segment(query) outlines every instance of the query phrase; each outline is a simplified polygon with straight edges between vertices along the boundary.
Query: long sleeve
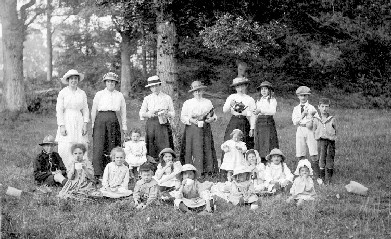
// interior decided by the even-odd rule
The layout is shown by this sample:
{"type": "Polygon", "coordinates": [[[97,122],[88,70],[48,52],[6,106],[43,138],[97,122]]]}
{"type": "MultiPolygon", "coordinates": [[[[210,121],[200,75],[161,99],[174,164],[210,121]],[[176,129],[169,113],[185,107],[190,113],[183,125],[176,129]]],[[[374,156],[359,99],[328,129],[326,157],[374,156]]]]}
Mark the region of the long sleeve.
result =
{"type": "Polygon", "coordinates": [[[89,122],[89,110],[88,106],[86,93],[84,91],[82,92],[83,96],[83,110],[82,108],[83,118],[84,122],[87,123],[89,122]]]}
{"type": "Polygon", "coordinates": [[[120,103],[121,101],[120,105],[121,104],[120,108],[122,123],[122,130],[127,130],[127,121],[126,106],[126,102],[124,97],[122,93],[119,92],[121,98],[120,103]]]}
{"type": "Polygon", "coordinates": [[[36,181],[40,182],[44,181],[47,177],[51,175],[51,172],[46,171],[42,169],[42,166],[40,162],[40,155],[38,155],[34,162],[34,177],[36,181]]]}
{"type": "Polygon", "coordinates": [[[294,176],[291,172],[291,171],[285,163],[283,163],[284,165],[284,171],[287,181],[288,179],[291,183],[293,180],[294,176]]]}
{"type": "Polygon", "coordinates": [[[160,183],[162,183],[170,180],[175,178],[178,173],[180,173],[182,166],[180,162],[179,161],[175,161],[173,165],[173,169],[171,173],[167,175],[163,175],[160,180],[160,183]]]}
{"type": "Polygon", "coordinates": [[[140,109],[139,112],[140,121],[141,120],[145,120],[146,117],[147,119],[147,110],[148,98],[144,98],[140,109]]]}
{"type": "Polygon", "coordinates": [[[57,98],[56,109],[57,125],[60,126],[65,124],[64,117],[64,89],[60,91],[57,98]]]}
{"type": "Polygon", "coordinates": [[[299,181],[299,177],[295,179],[292,186],[290,190],[290,194],[293,196],[296,196],[298,193],[296,189],[298,185],[297,185],[299,181]]]}
{"type": "Polygon", "coordinates": [[[149,192],[149,193],[146,205],[150,205],[153,201],[157,199],[158,191],[158,186],[156,183],[154,186],[150,187],[149,192]]]}
{"type": "Polygon", "coordinates": [[[239,142],[237,145],[239,146],[241,153],[243,153],[247,151],[247,148],[245,143],[243,142],[239,142]]]}
{"type": "Polygon", "coordinates": [[[292,114],[292,121],[294,125],[297,125],[300,121],[302,118],[300,111],[300,106],[295,106],[297,107],[294,107],[292,114]]]}
{"type": "Polygon", "coordinates": [[[231,94],[226,100],[223,106],[223,112],[225,113],[230,112],[231,108],[231,105],[230,105],[233,98],[231,94]]]}
{"type": "Polygon", "coordinates": [[[61,170],[62,174],[65,176],[66,176],[66,172],[67,172],[65,164],[63,162],[61,157],[58,153],[54,152],[53,153],[53,157],[56,157],[56,162],[57,160],[58,166],[59,168],[57,169],[61,170]]]}
{"type": "Polygon", "coordinates": [[[99,102],[99,98],[100,92],[97,92],[93,100],[93,104],[91,110],[91,118],[92,124],[94,124],[97,113],[97,109],[99,102]]]}
{"type": "Polygon", "coordinates": [[[273,182],[272,171],[271,173],[271,168],[270,166],[266,166],[266,168],[264,172],[264,179],[266,184],[269,184],[272,180],[273,182]]]}
{"type": "Polygon", "coordinates": [[[180,117],[182,122],[187,125],[191,125],[190,120],[192,118],[190,105],[190,101],[186,100],[188,101],[185,101],[182,107],[181,113],[181,117],[180,117]]]}
{"type": "Polygon", "coordinates": [[[143,142],[142,149],[142,156],[146,156],[147,152],[146,144],[144,143],[143,142]]]}
{"type": "Polygon", "coordinates": [[[126,190],[128,189],[129,177],[129,171],[127,168],[125,171],[124,179],[123,177],[123,182],[122,182],[120,187],[126,189],[126,190]]]}
{"type": "Polygon", "coordinates": [[[161,165],[160,162],[157,167],[157,169],[154,176],[156,179],[156,180],[160,180],[162,177],[164,173],[164,169],[161,165]]]}

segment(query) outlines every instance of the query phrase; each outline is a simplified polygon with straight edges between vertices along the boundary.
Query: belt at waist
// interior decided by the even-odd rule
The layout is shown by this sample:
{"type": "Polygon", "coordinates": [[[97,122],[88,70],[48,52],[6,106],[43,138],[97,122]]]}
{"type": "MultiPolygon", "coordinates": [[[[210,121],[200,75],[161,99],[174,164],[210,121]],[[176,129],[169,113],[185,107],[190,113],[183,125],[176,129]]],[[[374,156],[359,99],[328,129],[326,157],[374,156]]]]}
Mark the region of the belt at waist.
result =
{"type": "Polygon", "coordinates": [[[97,111],[100,112],[114,112],[115,114],[115,111],[97,111]]]}
{"type": "Polygon", "coordinates": [[[273,118],[273,115],[258,115],[257,118],[273,118]]]}
{"type": "Polygon", "coordinates": [[[242,118],[246,118],[246,116],[244,115],[232,115],[232,117],[242,118]]]}
{"type": "Polygon", "coordinates": [[[306,127],[306,124],[298,124],[299,127],[306,127]]]}

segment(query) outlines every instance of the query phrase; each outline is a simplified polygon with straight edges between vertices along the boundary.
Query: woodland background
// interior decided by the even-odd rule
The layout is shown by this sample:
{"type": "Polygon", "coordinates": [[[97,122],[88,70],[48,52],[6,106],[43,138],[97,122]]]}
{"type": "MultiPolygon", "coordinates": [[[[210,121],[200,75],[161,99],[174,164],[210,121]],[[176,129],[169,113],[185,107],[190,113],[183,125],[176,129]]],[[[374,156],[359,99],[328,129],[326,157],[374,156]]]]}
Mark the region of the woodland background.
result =
{"type": "Polygon", "coordinates": [[[208,91],[222,97],[231,92],[229,85],[238,74],[236,69],[238,62],[245,62],[247,66],[246,76],[253,82],[249,92],[255,92],[255,86],[266,79],[276,85],[276,94],[285,97],[292,96],[299,85],[307,85],[322,95],[332,97],[336,106],[354,108],[391,108],[391,82],[391,2],[384,0],[234,0],[129,0],[125,1],[89,0],[42,0],[18,1],[4,0],[2,8],[2,50],[3,56],[0,60],[3,66],[1,110],[20,111],[27,110],[40,112],[52,105],[53,98],[62,87],[58,80],[68,69],[77,69],[87,76],[80,86],[91,96],[104,87],[100,82],[106,72],[113,71],[121,75],[121,90],[128,98],[141,98],[145,93],[144,85],[148,76],[159,74],[163,81],[167,91],[176,100],[186,93],[192,80],[200,80],[209,86],[208,91]],[[17,55],[13,61],[7,51],[20,52],[22,46],[23,51],[21,67],[17,55]],[[15,67],[7,72],[7,64],[15,67]],[[13,17],[18,17],[13,21],[8,21],[13,17]],[[17,31],[16,37],[9,39],[17,31]]]}

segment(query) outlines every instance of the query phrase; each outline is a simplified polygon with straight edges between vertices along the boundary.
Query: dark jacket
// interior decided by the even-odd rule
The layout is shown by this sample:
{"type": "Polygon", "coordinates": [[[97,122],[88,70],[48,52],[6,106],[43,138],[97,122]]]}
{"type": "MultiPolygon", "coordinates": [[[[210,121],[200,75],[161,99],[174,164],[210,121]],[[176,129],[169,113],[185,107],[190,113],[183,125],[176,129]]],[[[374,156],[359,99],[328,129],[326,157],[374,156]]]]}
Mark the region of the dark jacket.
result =
{"type": "Polygon", "coordinates": [[[44,182],[48,177],[52,175],[52,171],[53,172],[57,170],[61,170],[63,175],[66,177],[66,168],[60,156],[57,152],[54,152],[49,155],[43,149],[42,151],[36,158],[34,162],[34,179],[39,183],[44,182]]]}

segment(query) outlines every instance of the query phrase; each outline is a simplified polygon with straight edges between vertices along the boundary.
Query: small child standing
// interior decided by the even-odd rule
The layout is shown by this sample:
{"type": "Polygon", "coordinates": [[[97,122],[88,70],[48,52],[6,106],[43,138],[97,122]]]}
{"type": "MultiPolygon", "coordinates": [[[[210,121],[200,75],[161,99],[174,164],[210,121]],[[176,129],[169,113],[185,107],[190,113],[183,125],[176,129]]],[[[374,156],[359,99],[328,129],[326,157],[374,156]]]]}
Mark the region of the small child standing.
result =
{"type": "Polygon", "coordinates": [[[37,156],[34,162],[34,178],[38,185],[51,186],[62,186],[66,183],[67,179],[65,178],[66,174],[66,169],[61,157],[57,152],[54,152],[54,148],[57,144],[53,136],[47,135],[44,139],[42,143],[38,144],[42,147],[42,152],[37,156]]]}
{"type": "Polygon", "coordinates": [[[287,200],[288,204],[289,203],[293,201],[297,201],[297,206],[301,206],[304,202],[304,201],[313,200],[315,199],[316,193],[314,188],[314,184],[310,176],[313,173],[312,170],[310,162],[306,159],[301,159],[298,164],[294,174],[299,176],[294,181],[292,186],[290,190],[291,196],[287,200]]]}
{"type": "MultiPolygon", "coordinates": [[[[335,148],[336,132],[336,126],[335,117],[329,114],[330,104],[330,100],[326,98],[322,98],[319,102],[318,108],[321,114],[321,117],[315,115],[313,122],[313,126],[314,135],[318,145],[318,151],[319,174],[320,178],[328,184],[331,183],[331,179],[333,175],[334,167],[335,148]]],[[[314,165],[316,168],[318,165],[314,165]]]]}
{"type": "Polygon", "coordinates": [[[140,140],[141,135],[141,131],[138,129],[133,129],[130,133],[130,138],[131,140],[124,143],[124,148],[126,155],[126,162],[128,163],[129,167],[130,174],[130,178],[134,178],[137,179],[138,177],[138,172],[139,166],[146,162],[147,160],[146,155],[147,151],[145,142],[140,140]]]}
{"type": "Polygon", "coordinates": [[[255,190],[257,193],[265,190],[264,181],[264,177],[265,165],[261,162],[262,160],[257,150],[251,149],[246,151],[246,160],[251,171],[252,171],[251,176],[251,178],[253,182],[255,190]]]}
{"type": "Polygon", "coordinates": [[[235,169],[233,173],[233,179],[230,187],[229,192],[228,200],[234,205],[250,205],[252,210],[258,208],[258,203],[257,205],[258,197],[255,192],[254,186],[251,180],[251,169],[247,166],[243,166],[235,169]]]}
{"type": "Polygon", "coordinates": [[[314,137],[314,134],[311,128],[306,125],[311,122],[314,116],[318,117],[318,114],[314,106],[308,103],[308,98],[311,93],[309,88],[305,86],[301,86],[296,90],[296,94],[300,102],[300,104],[293,108],[292,119],[294,125],[297,126],[296,137],[296,156],[298,161],[306,157],[307,147],[308,147],[311,162],[312,162],[316,177],[319,173],[318,167],[318,156],[317,143],[314,137]]]}
{"type": "Polygon", "coordinates": [[[291,185],[294,177],[290,170],[284,161],[286,158],[284,154],[278,149],[274,149],[266,156],[267,164],[265,170],[265,185],[269,192],[273,192],[271,193],[282,191],[287,191],[291,185]]]}
{"type": "Polygon", "coordinates": [[[117,147],[112,149],[110,155],[112,162],[108,163],[105,168],[103,175],[102,183],[102,187],[100,190],[103,196],[114,198],[126,197],[132,194],[132,190],[128,190],[129,176],[129,169],[124,165],[125,159],[125,152],[121,147],[117,147]]]}
{"type": "Polygon", "coordinates": [[[163,198],[170,196],[166,194],[178,188],[179,188],[180,182],[176,176],[181,172],[182,164],[177,160],[175,152],[170,148],[164,148],[159,154],[160,162],[157,167],[157,169],[155,173],[154,178],[158,183],[160,192],[162,193],[163,198]]]}
{"type": "Polygon", "coordinates": [[[184,212],[196,211],[197,212],[205,211],[210,213],[214,211],[212,210],[213,206],[213,201],[209,190],[200,191],[200,183],[197,179],[198,177],[198,173],[196,169],[193,165],[189,164],[184,164],[182,168],[181,172],[179,176],[181,183],[180,189],[176,192],[174,203],[175,207],[184,212]]]}
{"type": "Polygon", "coordinates": [[[221,149],[225,152],[223,162],[220,167],[221,170],[226,170],[227,172],[227,180],[231,182],[232,178],[233,170],[240,167],[247,165],[247,162],[246,162],[243,154],[245,153],[247,149],[245,143],[241,141],[242,135],[243,137],[243,133],[242,131],[238,129],[234,129],[230,135],[231,135],[232,139],[228,140],[221,145],[221,149]]]}
{"type": "Polygon", "coordinates": [[[139,170],[141,178],[141,179],[137,181],[134,190],[133,198],[137,209],[144,209],[144,208],[153,204],[156,203],[159,190],[159,188],[158,184],[156,180],[152,178],[153,174],[153,167],[154,166],[149,163],[145,163],[140,166],[139,170]]]}

